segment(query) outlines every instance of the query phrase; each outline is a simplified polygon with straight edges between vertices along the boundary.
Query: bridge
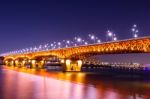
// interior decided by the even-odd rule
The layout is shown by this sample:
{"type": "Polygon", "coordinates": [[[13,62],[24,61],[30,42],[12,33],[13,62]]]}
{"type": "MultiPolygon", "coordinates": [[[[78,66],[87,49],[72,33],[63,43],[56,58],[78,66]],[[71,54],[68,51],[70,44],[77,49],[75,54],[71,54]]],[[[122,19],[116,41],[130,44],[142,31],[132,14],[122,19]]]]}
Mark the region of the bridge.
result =
{"type": "Polygon", "coordinates": [[[150,37],[144,37],[140,38],[137,38],[124,40],[107,42],[102,43],[85,45],[69,47],[65,48],[53,49],[45,51],[34,52],[30,53],[16,54],[11,54],[4,56],[4,62],[6,65],[15,66],[21,66],[23,67],[27,65],[27,64],[31,66],[34,68],[38,67],[39,68],[43,68],[45,64],[49,63],[47,62],[52,62],[56,61],[62,66],[64,71],[80,71],[84,61],[87,58],[95,55],[110,54],[117,54],[136,53],[149,53],[150,51],[150,37]]]}

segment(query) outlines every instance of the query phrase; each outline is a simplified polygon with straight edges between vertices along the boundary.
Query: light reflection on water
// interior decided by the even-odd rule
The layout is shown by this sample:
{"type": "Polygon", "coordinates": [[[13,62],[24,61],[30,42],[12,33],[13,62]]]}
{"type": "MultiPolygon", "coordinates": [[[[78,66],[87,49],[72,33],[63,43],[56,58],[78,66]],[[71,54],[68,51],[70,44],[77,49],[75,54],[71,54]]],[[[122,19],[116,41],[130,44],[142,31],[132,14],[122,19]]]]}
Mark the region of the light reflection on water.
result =
{"type": "Polygon", "coordinates": [[[87,73],[73,73],[69,72],[65,73],[61,72],[46,72],[43,70],[37,71],[33,69],[32,70],[28,69],[18,69],[12,67],[8,69],[4,69],[0,70],[0,90],[1,96],[0,94],[0,99],[150,99],[150,94],[149,96],[150,88],[150,82],[140,81],[122,80],[124,81],[120,80],[109,79],[104,77],[100,77],[100,75],[91,74],[87,73]]]}

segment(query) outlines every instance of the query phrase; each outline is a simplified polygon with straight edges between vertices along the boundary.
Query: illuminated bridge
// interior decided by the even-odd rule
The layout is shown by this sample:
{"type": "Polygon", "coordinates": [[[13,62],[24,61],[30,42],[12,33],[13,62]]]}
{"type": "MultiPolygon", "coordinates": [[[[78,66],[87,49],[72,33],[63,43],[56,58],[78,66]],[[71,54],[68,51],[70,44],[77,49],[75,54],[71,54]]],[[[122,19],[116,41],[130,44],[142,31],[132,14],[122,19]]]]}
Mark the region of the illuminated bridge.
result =
{"type": "Polygon", "coordinates": [[[40,68],[43,68],[48,62],[56,60],[60,63],[63,68],[64,71],[80,71],[82,66],[83,62],[85,59],[95,55],[110,54],[116,54],[135,53],[149,53],[150,51],[150,37],[145,37],[141,38],[131,39],[117,41],[107,42],[103,43],[86,45],[73,47],[63,48],[51,50],[37,52],[18,54],[8,55],[4,56],[4,61],[6,65],[19,66],[25,66],[28,64],[32,66],[32,68],[35,68],[36,66],[40,68]]]}

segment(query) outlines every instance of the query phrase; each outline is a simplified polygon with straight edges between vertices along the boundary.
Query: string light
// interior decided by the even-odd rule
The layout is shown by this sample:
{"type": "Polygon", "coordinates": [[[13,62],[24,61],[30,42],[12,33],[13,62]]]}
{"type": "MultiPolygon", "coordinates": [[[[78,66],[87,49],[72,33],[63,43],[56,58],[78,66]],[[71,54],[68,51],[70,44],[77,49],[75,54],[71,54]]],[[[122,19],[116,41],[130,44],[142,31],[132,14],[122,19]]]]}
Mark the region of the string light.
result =
{"type": "MultiPolygon", "coordinates": [[[[1,56],[13,55],[18,54],[23,54],[35,52],[44,51],[56,49],[69,47],[78,46],[86,45],[91,44],[90,41],[94,41],[93,44],[96,43],[100,43],[102,42],[101,39],[100,39],[96,36],[94,34],[90,34],[87,36],[91,38],[89,39],[84,39],[80,37],[73,37],[75,38],[71,40],[67,40],[57,41],[59,42],[54,41],[53,43],[48,43],[41,45],[32,47],[26,48],[20,50],[12,51],[5,53],[1,54],[1,56]]],[[[113,34],[112,35],[110,31],[109,30],[110,34],[109,32],[108,36],[112,36],[113,34]]],[[[117,40],[116,36],[114,39],[115,40],[117,40]]]]}

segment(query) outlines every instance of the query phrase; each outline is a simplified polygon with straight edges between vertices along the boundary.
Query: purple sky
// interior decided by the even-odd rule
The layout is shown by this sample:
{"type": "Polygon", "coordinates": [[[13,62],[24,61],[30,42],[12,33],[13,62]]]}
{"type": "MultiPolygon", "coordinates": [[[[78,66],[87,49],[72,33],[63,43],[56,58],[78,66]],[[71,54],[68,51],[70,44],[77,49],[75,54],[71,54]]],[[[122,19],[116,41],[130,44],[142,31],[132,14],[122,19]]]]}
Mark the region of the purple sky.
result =
{"type": "Polygon", "coordinates": [[[103,40],[105,40],[105,32],[109,29],[116,33],[120,39],[130,38],[132,36],[130,31],[132,24],[137,24],[140,32],[140,36],[146,36],[150,35],[150,8],[149,3],[144,0],[141,0],[141,2],[132,0],[104,0],[67,0],[69,1],[62,0],[58,1],[58,0],[4,0],[0,2],[0,45],[1,45],[0,49],[0,53],[30,47],[37,45],[42,44],[49,42],[55,41],[72,38],[78,35],[84,36],[90,33],[93,33],[103,40]]]}

